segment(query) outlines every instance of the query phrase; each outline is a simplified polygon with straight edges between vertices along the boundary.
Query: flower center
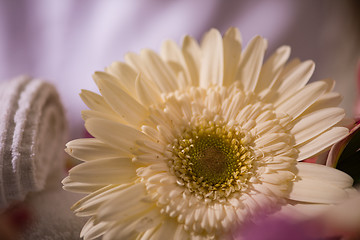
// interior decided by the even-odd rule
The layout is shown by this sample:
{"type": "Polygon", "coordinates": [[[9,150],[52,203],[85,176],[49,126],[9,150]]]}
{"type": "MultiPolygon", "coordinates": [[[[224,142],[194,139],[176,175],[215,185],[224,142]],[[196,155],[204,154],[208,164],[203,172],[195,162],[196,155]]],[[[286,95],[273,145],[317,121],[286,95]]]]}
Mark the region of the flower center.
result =
{"type": "Polygon", "coordinates": [[[208,122],[210,123],[203,123],[193,129],[186,131],[168,147],[173,154],[173,158],[169,162],[171,172],[178,177],[178,184],[185,186],[191,192],[202,198],[207,198],[220,200],[226,198],[233,192],[243,190],[247,187],[247,182],[253,171],[254,154],[250,144],[249,136],[237,127],[229,127],[219,123],[208,122]]]}

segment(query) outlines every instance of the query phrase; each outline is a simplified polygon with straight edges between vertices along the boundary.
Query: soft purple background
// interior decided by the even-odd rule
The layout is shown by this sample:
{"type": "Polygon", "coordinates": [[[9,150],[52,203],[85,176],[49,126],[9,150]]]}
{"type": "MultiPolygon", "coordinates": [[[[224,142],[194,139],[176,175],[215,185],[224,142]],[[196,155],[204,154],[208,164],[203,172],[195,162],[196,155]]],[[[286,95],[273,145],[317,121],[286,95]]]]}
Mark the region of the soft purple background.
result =
{"type": "Polygon", "coordinates": [[[256,0],[241,1],[233,0],[184,0],[180,1],[150,0],[35,0],[0,0],[0,80],[4,81],[21,74],[28,74],[34,77],[44,78],[55,84],[64,103],[70,123],[71,138],[80,137],[84,131],[80,111],[86,108],[77,94],[83,88],[97,91],[91,77],[94,71],[101,70],[115,60],[122,60],[125,53],[131,51],[138,52],[143,48],[159,49],[161,42],[165,39],[172,39],[179,42],[185,34],[190,34],[199,40],[203,33],[213,27],[218,28],[223,34],[229,26],[239,27],[245,44],[257,33],[269,39],[269,53],[281,45],[286,44],[292,47],[292,57],[298,57],[302,60],[313,59],[317,64],[313,80],[330,77],[337,80],[336,90],[345,95],[342,106],[346,108],[348,115],[352,114],[355,95],[355,70],[360,48],[355,38],[354,21],[351,17],[352,10],[348,8],[348,1],[314,0],[256,0]]]}

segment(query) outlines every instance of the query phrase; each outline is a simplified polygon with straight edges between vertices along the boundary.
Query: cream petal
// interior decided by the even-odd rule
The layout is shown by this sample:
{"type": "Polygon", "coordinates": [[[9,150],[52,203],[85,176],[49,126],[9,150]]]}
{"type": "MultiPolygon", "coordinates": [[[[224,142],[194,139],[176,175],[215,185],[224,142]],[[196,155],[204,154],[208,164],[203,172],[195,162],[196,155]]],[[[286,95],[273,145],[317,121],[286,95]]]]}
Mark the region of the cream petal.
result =
{"type": "Polygon", "coordinates": [[[267,40],[259,36],[257,36],[251,40],[246,48],[242,54],[239,68],[236,77],[237,80],[240,80],[243,85],[245,91],[254,91],[257,83],[260,72],[263,62],[264,55],[267,47],[267,40]]]}
{"type": "MultiPolygon", "coordinates": [[[[226,122],[236,118],[236,117],[242,109],[245,103],[245,98],[243,93],[241,92],[237,92],[236,95],[231,98],[227,98],[223,103],[221,107],[222,109],[222,114],[226,122]]],[[[248,108],[251,106],[245,106],[248,108]]]]}
{"type": "Polygon", "coordinates": [[[86,90],[82,90],[80,94],[80,96],[83,102],[91,109],[95,111],[102,112],[113,115],[116,115],[115,111],[109,106],[102,96],[99,95],[93,92],[86,90]]]}
{"type": "Polygon", "coordinates": [[[339,108],[326,108],[308,114],[301,117],[301,118],[297,119],[293,127],[289,132],[294,136],[295,140],[295,144],[298,145],[318,135],[333,126],[340,121],[345,117],[345,113],[343,109],[339,108]]]}
{"type": "Polygon", "coordinates": [[[277,107],[277,112],[282,112],[287,114],[295,118],[299,116],[302,113],[322,95],[325,91],[327,87],[327,84],[323,82],[319,81],[318,81],[310,84],[309,84],[292,95],[291,97],[284,101],[280,103],[275,104],[275,107],[277,107]]]}
{"type": "Polygon", "coordinates": [[[284,133],[270,133],[259,137],[253,142],[255,143],[257,148],[261,149],[263,147],[270,146],[274,144],[276,144],[280,142],[288,143],[289,144],[292,136],[288,134],[284,133]]]}
{"type": "Polygon", "coordinates": [[[261,175],[261,180],[262,178],[263,182],[274,184],[279,184],[283,183],[288,184],[291,180],[295,178],[295,174],[290,171],[287,170],[283,171],[280,170],[276,172],[266,173],[265,173],[261,175]]]}
{"type": "Polygon", "coordinates": [[[200,47],[196,41],[196,40],[189,36],[185,36],[183,40],[182,47],[182,52],[186,63],[187,69],[190,75],[191,83],[192,86],[199,86],[199,73],[200,69],[201,51],[200,47]]]}
{"type": "Polygon", "coordinates": [[[125,60],[128,65],[136,71],[134,79],[134,81],[139,73],[143,74],[149,79],[151,79],[151,76],[146,66],[143,61],[143,60],[139,55],[132,52],[128,52],[124,57],[125,60]]]}
{"type": "Polygon", "coordinates": [[[109,227],[109,223],[105,222],[101,222],[97,221],[95,217],[92,217],[86,222],[81,231],[80,236],[82,238],[84,238],[84,240],[90,240],[95,239],[99,237],[105,233],[109,227]]]}
{"type": "Polygon", "coordinates": [[[276,217],[288,218],[300,221],[306,221],[304,220],[314,219],[314,217],[318,216],[328,209],[331,205],[327,204],[311,203],[297,203],[293,201],[291,201],[291,203],[283,205],[280,210],[274,213],[273,216],[276,217]]]}
{"type": "Polygon", "coordinates": [[[97,212],[99,207],[106,201],[112,198],[113,195],[118,191],[128,187],[129,186],[133,184],[131,183],[132,184],[114,185],[107,185],[93,192],[81,199],[72,206],[71,208],[77,215],[82,216],[88,216],[93,215],[97,212]]]}
{"type": "Polygon", "coordinates": [[[343,127],[333,127],[322,134],[314,138],[309,141],[302,144],[296,147],[299,151],[298,161],[300,161],[311,157],[327,149],[328,148],[333,144],[339,141],[348,134],[348,129],[343,127]]]}
{"type": "Polygon", "coordinates": [[[223,43],[221,35],[218,30],[212,29],[205,34],[201,43],[201,48],[202,54],[200,72],[200,81],[199,83],[200,87],[205,88],[213,84],[216,85],[222,85],[223,81],[224,69],[224,60],[223,43]]]}
{"type": "Polygon", "coordinates": [[[109,231],[108,231],[103,235],[102,240],[125,239],[136,239],[139,233],[132,227],[134,227],[133,224],[129,223],[126,224],[113,224],[109,231]]]}
{"type": "Polygon", "coordinates": [[[266,61],[262,67],[258,81],[255,90],[256,93],[259,93],[264,90],[274,85],[275,82],[284,66],[290,55],[290,47],[286,46],[281,46],[283,47],[278,48],[266,61]]]}
{"type": "Polygon", "coordinates": [[[136,168],[132,162],[130,158],[113,158],[111,159],[107,159],[95,160],[83,163],[78,165],[74,167],[69,171],[69,175],[72,181],[88,183],[97,184],[121,184],[126,183],[136,178],[136,168]]]}
{"type": "Polygon", "coordinates": [[[142,141],[150,139],[146,135],[139,131],[133,128],[123,124],[103,119],[92,118],[85,121],[85,126],[89,133],[101,141],[114,147],[122,150],[123,151],[136,151],[136,143],[142,141]]]}
{"type": "Polygon", "coordinates": [[[176,77],[174,73],[169,66],[165,64],[161,58],[154,52],[150,50],[146,49],[145,49],[141,51],[141,57],[146,68],[147,68],[147,72],[149,73],[150,79],[154,81],[161,91],[166,93],[175,91],[175,90],[179,89],[179,86],[178,86],[176,77]]]}
{"type": "Polygon", "coordinates": [[[185,85],[187,86],[191,85],[190,80],[191,82],[191,75],[187,68],[186,62],[181,49],[179,47],[175,42],[171,40],[167,40],[162,44],[161,49],[161,56],[172,68],[175,73],[180,74],[178,73],[183,73],[185,85]]]}
{"type": "Polygon", "coordinates": [[[98,86],[100,91],[105,99],[114,110],[124,119],[130,124],[137,126],[141,123],[148,113],[147,109],[137,101],[120,88],[118,85],[113,83],[110,79],[112,78],[111,75],[104,73],[98,72],[93,75],[95,81],[98,86]]]}
{"type": "Polygon", "coordinates": [[[228,86],[232,84],[234,82],[237,70],[239,65],[241,53],[242,43],[241,35],[238,29],[233,27],[234,28],[229,28],[225,34],[223,39],[224,68],[223,84],[224,86],[228,86]]]}
{"type": "Polygon", "coordinates": [[[207,105],[207,110],[208,108],[211,112],[218,113],[221,107],[221,101],[219,93],[216,91],[210,91],[205,101],[205,105],[207,105]]]}
{"type": "Polygon", "coordinates": [[[121,85],[131,96],[135,96],[135,80],[137,76],[137,75],[136,71],[127,64],[122,62],[113,62],[109,67],[105,69],[105,71],[116,77],[121,85]]]}
{"type": "Polygon", "coordinates": [[[82,111],[81,112],[81,116],[84,121],[86,121],[91,118],[96,118],[105,119],[113,121],[122,123],[126,123],[126,121],[120,117],[117,113],[113,114],[105,113],[107,112],[102,112],[91,110],[84,110],[82,111]]]}
{"type": "Polygon", "coordinates": [[[128,153],[117,148],[114,148],[109,145],[102,142],[97,139],[91,138],[86,138],[84,139],[79,139],[73,140],[67,143],[66,146],[67,147],[66,152],[73,157],[80,160],[85,161],[90,161],[99,159],[114,158],[128,155],[128,153]]]}
{"type": "MultiPolygon", "coordinates": [[[[179,229],[179,225],[177,222],[170,218],[167,218],[166,220],[165,218],[163,222],[157,230],[152,237],[152,239],[174,239],[176,236],[181,229],[179,229]]],[[[180,231],[180,232],[184,232],[182,231],[180,231]]],[[[184,235],[184,233],[181,234],[184,235]]]]}
{"type": "Polygon", "coordinates": [[[305,216],[310,218],[316,216],[320,216],[318,215],[323,214],[330,209],[331,205],[325,204],[318,204],[302,203],[298,203],[293,205],[293,208],[305,215],[305,216]]]}
{"type": "Polygon", "coordinates": [[[317,179],[313,179],[305,177],[297,181],[293,182],[291,191],[289,194],[289,199],[303,202],[318,203],[326,203],[330,204],[339,203],[347,197],[347,194],[345,190],[332,184],[328,182],[317,179]]]}
{"type": "Polygon", "coordinates": [[[137,97],[144,106],[149,106],[153,104],[157,104],[162,102],[162,101],[158,87],[153,83],[146,79],[140,74],[139,74],[135,82],[136,95],[137,97]]]}
{"type": "Polygon", "coordinates": [[[280,85],[277,90],[276,90],[279,95],[279,100],[278,98],[277,102],[281,102],[285,99],[286,99],[290,96],[291,96],[300,89],[304,87],[307,82],[308,82],[314,71],[315,65],[312,61],[305,61],[293,68],[285,74],[279,79],[280,85]]]}
{"type": "Polygon", "coordinates": [[[138,217],[140,213],[144,213],[148,212],[155,207],[155,203],[151,201],[146,191],[144,183],[136,183],[120,190],[115,193],[110,199],[100,206],[98,213],[99,219],[105,221],[127,221],[128,218],[134,218],[138,217]]]}
{"type": "MultiPolygon", "coordinates": [[[[139,239],[146,231],[151,230],[160,225],[161,217],[157,210],[152,210],[145,213],[139,213],[142,215],[135,215],[133,218],[118,222],[107,232],[105,234],[103,239],[139,239]]],[[[151,234],[152,235],[150,239],[155,235],[151,234]]],[[[158,237],[154,239],[159,239],[158,237]]]]}
{"type": "Polygon", "coordinates": [[[304,113],[305,114],[316,111],[322,109],[327,108],[336,107],[340,104],[342,100],[342,96],[338,93],[334,92],[328,92],[323,95],[307,109],[304,113]]]}
{"type": "Polygon", "coordinates": [[[97,191],[97,190],[102,188],[106,185],[102,184],[97,184],[86,183],[76,182],[72,181],[70,177],[68,176],[62,180],[63,188],[64,190],[72,192],[83,193],[89,193],[97,191]]]}
{"type": "Polygon", "coordinates": [[[298,162],[297,165],[298,172],[297,175],[298,176],[302,179],[304,178],[309,179],[314,179],[314,180],[327,182],[329,184],[342,188],[347,188],[351,187],[353,183],[353,179],[347,174],[337,169],[318,164],[302,162],[298,162]]]}

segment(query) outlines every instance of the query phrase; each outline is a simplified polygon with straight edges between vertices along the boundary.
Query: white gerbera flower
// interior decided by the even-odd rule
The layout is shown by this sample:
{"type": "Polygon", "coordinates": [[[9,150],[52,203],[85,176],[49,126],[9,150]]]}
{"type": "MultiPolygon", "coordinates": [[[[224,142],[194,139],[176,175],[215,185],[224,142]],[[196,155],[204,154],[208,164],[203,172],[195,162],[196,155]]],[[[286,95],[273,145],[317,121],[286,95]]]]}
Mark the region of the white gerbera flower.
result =
{"type": "Polygon", "coordinates": [[[223,238],[245,220],[250,219],[258,211],[272,213],[280,209],[294,208],[315,210],[346,198],[352,185],[352,178],[338,170],[319,165],[298,162],[322,152],[349,132],[338,123],[344,118],[344,111],[337,107],[341,98],[337,93],[332,92],[334,81],[322,80],[306,85],[314,69],[314,62],[294,60],[286,64],[290,51],[288,46],[281,47],[263,64],[264,53],[267,46],[266,40],[260,37],[253,38],[246,49],[242,52],[240,33],[236,28],[230,28],[223,38],[217,30],[211,30],[204,37],[200,45],[192,38],[186,35],[181,48],[171,41],[163,43],[160,56],[150,50],[144,49],[139,56],[132,53],[125,55],[125,63],[115,62],[103,72],[94,73],[94,79],[102,95],[83,90],[81,97],[91,110],[82,111],[86,129],[96,138],[75,140],[67,143],[67,152],[72,156],[85,162],[71,169],[63,183],[66,190],[90,194],[72,206],[78,216],[91,216],[80,235],[86,239],[93,239],[103,235],[104,239],[196,239],[223,238]]]}

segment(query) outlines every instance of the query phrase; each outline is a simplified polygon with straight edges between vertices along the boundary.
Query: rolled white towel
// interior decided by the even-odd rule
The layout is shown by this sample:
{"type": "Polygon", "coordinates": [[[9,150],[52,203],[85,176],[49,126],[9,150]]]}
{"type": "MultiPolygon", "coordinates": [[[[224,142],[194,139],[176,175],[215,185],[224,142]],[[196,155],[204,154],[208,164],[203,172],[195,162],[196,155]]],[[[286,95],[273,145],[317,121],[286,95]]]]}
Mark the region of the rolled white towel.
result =
{"type": "Polygon", "coordinates": [[[38,79],[32,79],[26,76],[22,76],[7,82],[0,83],[0,192],[0,209],[6,208],[11,202],[24,200],[25,196],[30,192],[39,191],[43,189],[49,174],[62,174],[64,159],[63,148],[67,135],[67,126],[63,108],[56,90],[51,84],[38,79]]]}

